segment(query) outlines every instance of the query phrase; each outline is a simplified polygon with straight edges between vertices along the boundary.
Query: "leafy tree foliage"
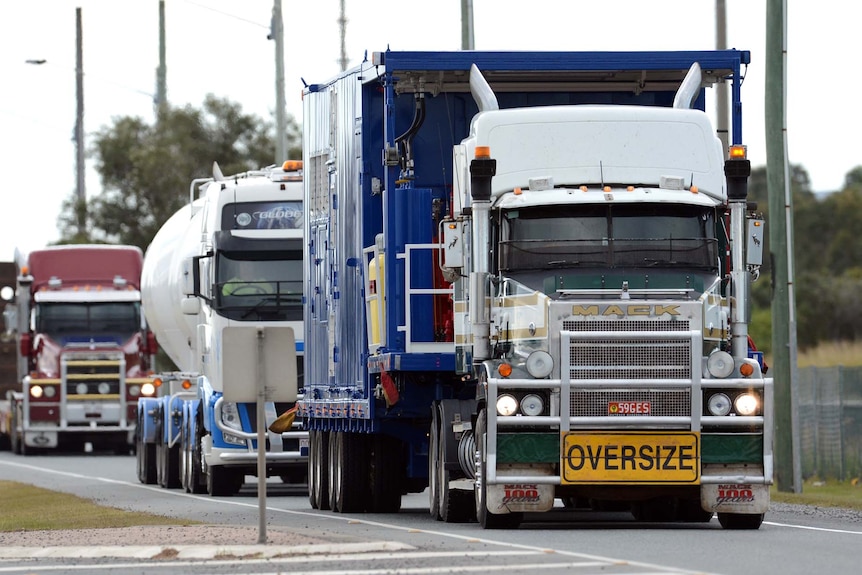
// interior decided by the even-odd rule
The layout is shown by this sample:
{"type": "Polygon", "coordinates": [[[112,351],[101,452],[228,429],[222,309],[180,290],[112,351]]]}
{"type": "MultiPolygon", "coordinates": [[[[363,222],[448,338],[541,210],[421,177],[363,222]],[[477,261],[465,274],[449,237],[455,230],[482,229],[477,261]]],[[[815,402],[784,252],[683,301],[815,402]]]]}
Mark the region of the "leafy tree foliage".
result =
{"type": "MultiPolygon", "coordinates": [[[[862,229],[862,165],[846,175],[844,188],[821,198],[811,191],[808,175],[801,166],[793,166],[791,173],[793,216],[793,278],[795,293],[798,344],[802,349],[815,346],[824,341],[862,339],[862,235],[856,231],[862,229]]],[[[766,259],[761,280],[753,285],[754,310],[750,331],[760,347],[770,349],[769,312],[772,296],[772,283],[769,256],[771,252],[767,235],[764,254],[766,259]]],[[[749,186],[750,198],[758,203],[758,209],[767,213],[767,226],[769,226],[765,167],[753,171],[749,186]]]]}
{"type": "MultiPolygon", "coordinates": [[[[73,198],[67,200],[60,225],[65,244],[95,241],[136,245],[145,250],[160,227],[170,216],[189,201],[189,192],[192,179],[211,177],[213,162],[217,162],[225,175],[248,171],[272,164],[274,147],[274,125],[253,115],[243,113],[239,104],[208,95],[201,108],[164,106],[159,112],[153,125],[138,117],[119,117],[96,134],[90,154],[95,159],[103,190],[83,207],[73,198]],[[82,208],[86,210],[87,230],[83,234],[77,228],[82,208]]],[[[289,157],[301,158],[299,128],[293,117],[288,117],[289,157]]]]}

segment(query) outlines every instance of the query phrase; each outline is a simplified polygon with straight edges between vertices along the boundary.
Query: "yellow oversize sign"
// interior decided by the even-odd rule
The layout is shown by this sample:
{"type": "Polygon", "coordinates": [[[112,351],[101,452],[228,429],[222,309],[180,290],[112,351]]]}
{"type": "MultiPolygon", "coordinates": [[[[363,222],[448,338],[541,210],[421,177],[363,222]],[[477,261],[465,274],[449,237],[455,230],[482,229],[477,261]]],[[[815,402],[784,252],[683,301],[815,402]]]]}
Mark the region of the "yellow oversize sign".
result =
{"type": "Polygon", "coordinates": [[[561,482],[565,484],[588,483],[615,484],[698,484],[700,480],[700,463],[699,434],[694,432],[629,432],[625,433],[597,431],[593,432],[568,432],[562,434],[561,449],[561,482]]]}

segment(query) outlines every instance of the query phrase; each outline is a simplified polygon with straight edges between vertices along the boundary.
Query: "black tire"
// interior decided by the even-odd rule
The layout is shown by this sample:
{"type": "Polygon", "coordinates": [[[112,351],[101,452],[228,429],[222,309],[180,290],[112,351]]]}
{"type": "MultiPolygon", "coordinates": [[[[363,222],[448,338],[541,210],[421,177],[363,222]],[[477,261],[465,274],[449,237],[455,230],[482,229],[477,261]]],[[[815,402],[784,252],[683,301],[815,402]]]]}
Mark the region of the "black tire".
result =
{"type": "Polygon", "coordinates": [[[710,521],[714,514],[712,511],[707,511],[702,508],[699,497],[696,499],[682,499],[679,501],[678,514],[681,521],[693,523],[705,523],[710,521]]]}
{"type": "Polygon", "coordinates": [[[740,514],[718,513],[718,518],[719,522],[724,529],[733,530],[756,530],[760,528],[764,518],[764,514],[740,514]]]}
{"type": "Polygon", "coordinates": [[[179,446],[168,447],[166,444],[160,442],[157,447],[158,474],[158,482],[161,487],[166,488],[175,488],[180,487],[179,464],[179,446]]]}
{"type": "Polygon", "coordinates": [[[244,478],[238,470],[223,466],[210,466],[207,471],[206,484],[207,493],[211,496],[230,496],[234,495],[238,492],[242,485],[244,478]]]}
{"type": "Polygon", "coordinates": [[[440,479],[438,468],[438,457],[440,437],[440,430],[438,402],[433,402],[431,409],[431,420],[429,434],[428,463],[429,491],[429,508],[430,514],[435,520],[442,521],[442,517],[440,513],[440,487],[439,483],[440,479]]]}
{"type": "Polygon", "coordinates": [[[188,483],[186,490],[191,493],[198,494],[206,493],[206,483],[203,476],[203,459],[201,441],[203,426],[198,417],[194,417],[190,424],[195,426],[196,432],[193,439],[189,436],[188,446],[189,452],[187,455],[188,459],[188,483]]]}
{"type": "Polygon", "coordinates": [[[153,485],[157,483],[157,471],[155,463],[156,459],[156,448],[155,444],[147,443],[142,443],[137,450],[138,476],[141,483],[149,485],[153,485]]]}
{"type": "Polygon", "coordinates": [[[451,473],[445,464],[446,460],[446,438],[447,428],[443,419],[441,410],[437,418],[440,424],[438,428],[439,432],[436,457],[437,462],[438,504],[438,514],[441,520],[447,523],[463,523],[471,521],[475,518],[474,512],[473,493],[467,491],[450,488],[451,473]]]}
{"type": "Polygon", "coordinates": [[[477,465],[477,475],[474,488],[474,496],[477,520],[484,529],[513,529],[518,527],[523,519],[523,512],[515,512],[504,514],[493,514],[487,510],[487,489],[484,482],[487,475],[487,466],[485,450],[486,438],[487,415],[485,409],[481,409],[478,415],[475,430],[476,448],[479,454],[477,465]]]}
{"type": "Polygon", "coordinates": [[[402,485],[402,457],[401,453],[402,445],[398,439],[387,435],[379,434],[372,436],[359,436],[360,440],[371,440],[371,452],[368,459],[369,463],[368,480],[370,493],[369,504],[367,510],[374,513],[397,513],[401,507],[402,485]]]}
{"type": "Polygon", "coordinates": [[[309,501],[313,509],[330,510],[329,487],[329,433],[313,429],[309,434],[309,458],[308,462],[309,468],[308,472],[309,478],[309,501]]]}
{"type": "Polygon", "coordinates": [[[11,451],[17,455],[22,455],[23,438],[18,436],[17,407],[13,403],[11,413],[10,436],[11,451]]]}
{"type": "Polygon", "coordinates": [[[344,513],[356,513],[365,511],[368,500],[367,474],[362,471],[367,471],[367,449],[365,440],[367,436],[349,432],[334,432],[330,438],[330,504],[333,511],[344,513]]]}

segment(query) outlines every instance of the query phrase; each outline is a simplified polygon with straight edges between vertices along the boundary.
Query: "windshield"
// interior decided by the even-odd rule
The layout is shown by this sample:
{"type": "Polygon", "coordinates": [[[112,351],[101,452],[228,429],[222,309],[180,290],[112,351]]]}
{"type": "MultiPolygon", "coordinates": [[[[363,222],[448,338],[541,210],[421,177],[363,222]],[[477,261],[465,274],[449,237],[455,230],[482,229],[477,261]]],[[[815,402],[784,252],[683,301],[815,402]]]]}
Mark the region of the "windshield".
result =
{"type": "MultiPolygon", "coordinates": [[[[302,267],[301,252],[281,251],[270,255],[261,256],[254,259],[243,259],[224,252],[218,254],[216,264],[216,306],[223,314],[233,319],[246,320],[264,319],[274,321],[302,320],[302,267]]],[[[247,258],[250,254],[241,254],[247,258]]]]}
{"type": "Polygon", "coordinates": [[[37,305],[35,311],[36,330],[62,343],[78,341],[114,341],[119,344],[131,338],[141,327],[140,302],[67,303],[43,302],[37,305]]]}
{"type": "Polygon", "coordinates": [[[627,268],[692,268],[714,271],[718,266],[714,210],[695,206],[671,204],[619,204],[615,205],[543,206],[503,211],[497,231],[500,238],[499,266],[501,271],[509,271],[588,267],[627,268]]]}

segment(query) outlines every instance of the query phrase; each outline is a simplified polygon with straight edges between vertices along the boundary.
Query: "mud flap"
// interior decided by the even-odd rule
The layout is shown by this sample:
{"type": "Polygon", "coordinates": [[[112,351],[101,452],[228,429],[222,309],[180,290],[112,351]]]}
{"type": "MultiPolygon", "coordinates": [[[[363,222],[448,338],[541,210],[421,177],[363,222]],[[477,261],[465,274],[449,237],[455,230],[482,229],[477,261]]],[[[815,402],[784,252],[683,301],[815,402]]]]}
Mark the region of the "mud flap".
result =
{"type": "Polygon", "coordinates": [[[701,504],[703,509],[721,513],[748,514],[764,514],[769,508],[769,486],[762,484],[703,484],[701,488],[701,504]]]}
{"type": "Polygon", "coordinates": [[[498,484],[487,486],[487,505],[488,511],[494,514],[504,514],[512,512],[545,512],[551,510],[554,504],[554,486],[549,484],[498,484]]]}

